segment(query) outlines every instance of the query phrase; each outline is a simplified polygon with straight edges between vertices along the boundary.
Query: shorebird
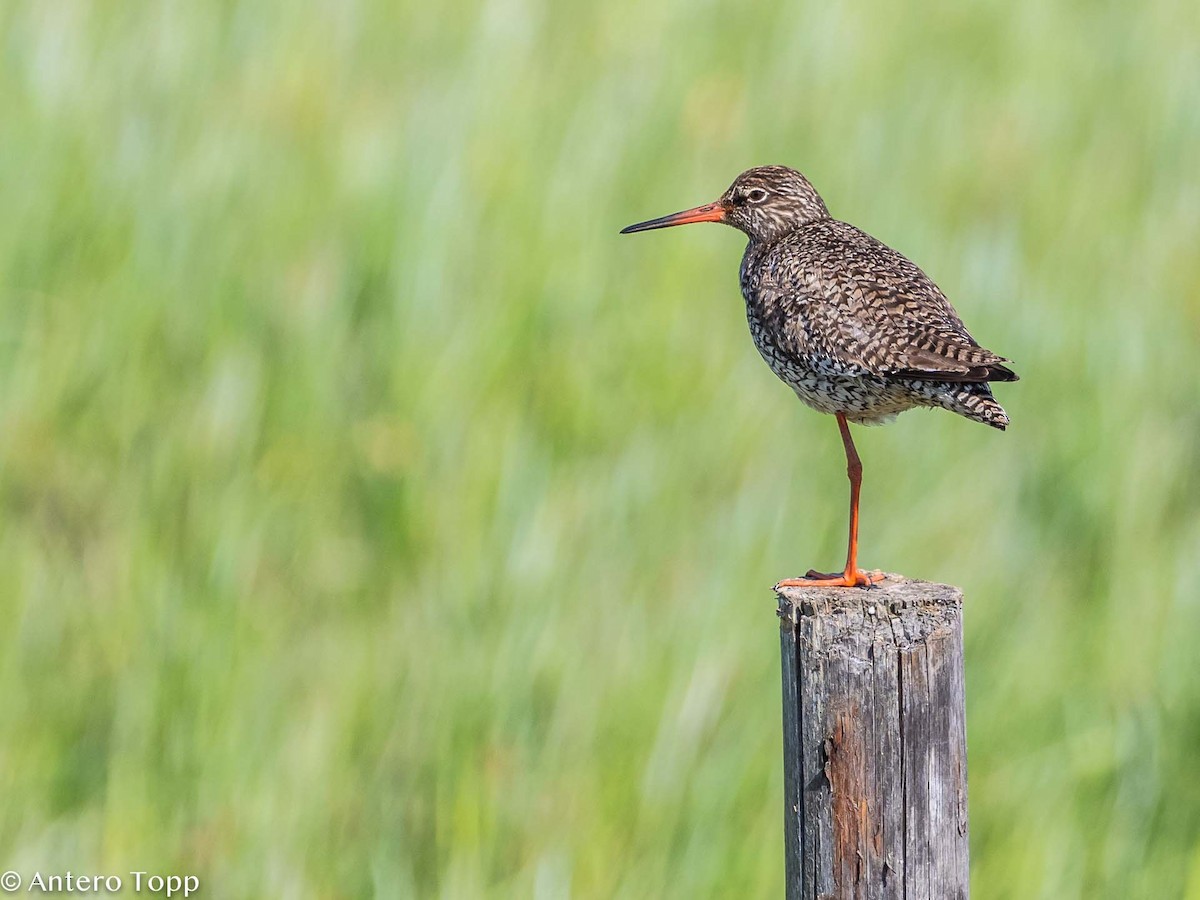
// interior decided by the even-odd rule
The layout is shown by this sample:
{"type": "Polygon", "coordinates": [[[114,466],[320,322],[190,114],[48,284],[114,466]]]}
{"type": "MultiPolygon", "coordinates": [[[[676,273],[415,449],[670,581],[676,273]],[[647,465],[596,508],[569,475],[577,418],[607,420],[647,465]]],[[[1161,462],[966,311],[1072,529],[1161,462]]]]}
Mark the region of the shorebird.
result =
{"type": "Polygon", "coordinates": [[[868,587],[884,579],[883,573],[858,568],[858,530],[862,467],[848,424],[874,425],[890,422],[901,412],[916,407],[939,407],[1003,431],[1010,420],[994,398],[989,383],[1019,380],[1006,359],[978,345],[938,286],[908,258],[853,225],[832,218],[822,198],[803,174],[784,166],[763,166],[744,171],[715,202],[629,226],[622,234],[700,222],[721,222],[743,231],[749,239],[740,268],[740,282],[752,339],[768,366],[807,406],[836,417],[845,451],[850,488],[849,536],[846,565],[841,573],[808,572],[803,578],[786,579],[777,586],[831,585],[868,587]]]}

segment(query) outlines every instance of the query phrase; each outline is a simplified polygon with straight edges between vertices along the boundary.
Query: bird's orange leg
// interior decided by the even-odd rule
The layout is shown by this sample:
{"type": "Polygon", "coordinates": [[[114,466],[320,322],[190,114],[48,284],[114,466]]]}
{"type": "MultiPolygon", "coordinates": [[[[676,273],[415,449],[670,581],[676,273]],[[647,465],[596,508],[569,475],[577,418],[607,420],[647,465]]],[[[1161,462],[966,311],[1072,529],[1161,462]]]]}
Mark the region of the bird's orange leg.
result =
{"type": "Polygon", "coordinates": [[[851,436],[848,423],[843,412],[836,415],[847,458],[847,472],[851,486],[848,550],[845,570],[841,573],[821,573],[811,569],[804,578],[782,580],[776,587],[819,586],[868,587],[883,580],[885,576],[881,571],[867,572],[857,568],[859,507],[862,473],[862,465],[851,436]]]}

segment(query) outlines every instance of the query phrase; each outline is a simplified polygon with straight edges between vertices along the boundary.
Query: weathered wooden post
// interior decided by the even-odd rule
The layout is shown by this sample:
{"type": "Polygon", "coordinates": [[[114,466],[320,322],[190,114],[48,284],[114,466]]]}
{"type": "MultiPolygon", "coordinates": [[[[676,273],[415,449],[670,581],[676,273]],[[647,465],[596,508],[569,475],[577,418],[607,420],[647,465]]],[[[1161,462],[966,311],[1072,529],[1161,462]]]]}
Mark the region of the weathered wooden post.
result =
{"type": "Polygon", "coordinates": [[[782,655],[785,788],[786,887],[787,900],[903,898],[907,900],[955,900],[968,895],[968,834],[966,744],[961,591],[950,586],[892,577],[871,590],[807,587],[778,589],[782,655]]]}

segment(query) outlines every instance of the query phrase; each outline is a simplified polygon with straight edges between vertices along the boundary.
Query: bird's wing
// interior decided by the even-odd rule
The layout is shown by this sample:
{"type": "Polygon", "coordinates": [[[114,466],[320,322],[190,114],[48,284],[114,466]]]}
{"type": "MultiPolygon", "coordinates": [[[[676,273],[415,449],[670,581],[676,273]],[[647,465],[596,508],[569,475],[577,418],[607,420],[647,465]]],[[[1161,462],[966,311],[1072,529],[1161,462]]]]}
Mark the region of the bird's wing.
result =
{"type": "Polygon", "coordinates": [[[854,227],[838,222],[837,229],[823,236],[817,246],[805,247],[799,267],[778,262],[767,266],[761,289],[773,294],[777,312],[787,320],[784,333],[795,351],[823,353],[847,368],[868,374],[948,382],[1017,381],[1006,359],[980,346],[969,333],[950,303],[929,277],[901,254],[854,227]]]}

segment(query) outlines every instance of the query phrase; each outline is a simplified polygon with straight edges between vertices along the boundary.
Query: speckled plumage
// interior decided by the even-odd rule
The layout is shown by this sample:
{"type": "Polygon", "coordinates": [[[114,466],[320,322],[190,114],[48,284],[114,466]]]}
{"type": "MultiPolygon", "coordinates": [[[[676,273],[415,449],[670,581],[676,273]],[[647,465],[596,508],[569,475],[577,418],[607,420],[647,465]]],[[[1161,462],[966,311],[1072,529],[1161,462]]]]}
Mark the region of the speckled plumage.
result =
{"type": "Polygon", "coordinates": [[[750,237],[739,272],[751,334],[767,365],[810,407],[836,416],[844,447],[851,490],[847,561],[841,574],[810,571],[803,578],[783,580],[778,586],[813,585],[869,587],[883,579],[883,572],[865,572],[857,566],[858,522],[862,467],[847,423],[880,424],[915,406],[940,407],[1002,430],[1009,418],[992,396],[989,382],[1018,380],[1007,360],[978,345],[938,287],[909,259],[857,228],[832,218],[819,194],[802,174],[784,166],[749,169],[715,202],[627,227],[623,234],[698,222],[721,222],[736,227],[750,237]]]}
{"type": "Polygon", "coordinates": [[[811,196],[802,213],[789,220],[787,209],[744,218],[750,240],[741,264],[741,282],[752,338],[769,367],[808,405],[824,413],[844,412],[850,422],[878,425],[915,406],[940,407],[1000,429],[1007,427],[1008,417],[993,397],[988,382],[1017,380],[1005,359],[978,345],[938,287],[909,259],[854,226],[830,217],[816,192],[800,174],[782,167],[765,167],[744,172],[724,195],[734,207],[748,192],[784,181],[811,196]]]}

